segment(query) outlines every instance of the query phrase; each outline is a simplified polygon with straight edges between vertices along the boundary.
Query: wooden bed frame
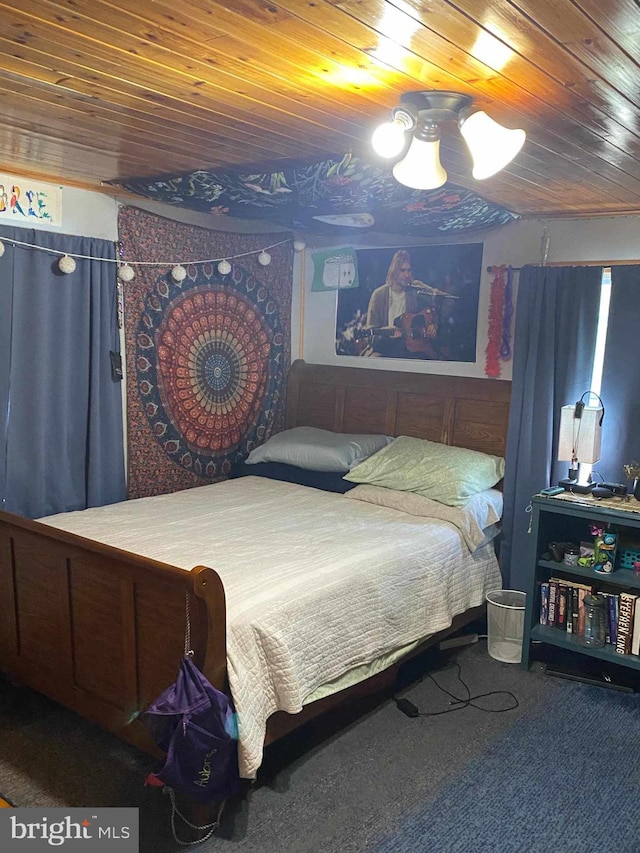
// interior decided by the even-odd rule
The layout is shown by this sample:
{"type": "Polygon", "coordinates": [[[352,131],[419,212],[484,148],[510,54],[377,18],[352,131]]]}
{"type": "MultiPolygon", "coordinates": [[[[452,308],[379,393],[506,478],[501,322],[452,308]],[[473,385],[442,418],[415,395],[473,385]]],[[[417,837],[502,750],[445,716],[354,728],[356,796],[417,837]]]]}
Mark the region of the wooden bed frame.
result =
{"type": "MultiPolygon", "coordinates": [[[[186,601],[190,601],[191,643],[197,664],[215,686],[226,689],[226,636],[224,587],[213,568],[199,566],[189,572],[101,544],[4,512],[0,512],[0,670],[17,682],[26,684],[149,753],[159,754],[137,714],[174,680],[184,649],[186,601]]],[[[341,432],[403,434],[504,455],[510,391],[509,382],[316,365],[295,361],[288,376],[287,427],[311,425],[341,432]]],[[[269,722],[267,744],[321,712],[348,699],[354,688],[308,706],[298,715],[278,713],[269,722]]],[[[457,618],[449,630],[430,639],[431,643],[477,617],[482,607],[457,618]]],[[[356,693],[371,686],[365,683],[356,693]]]]}

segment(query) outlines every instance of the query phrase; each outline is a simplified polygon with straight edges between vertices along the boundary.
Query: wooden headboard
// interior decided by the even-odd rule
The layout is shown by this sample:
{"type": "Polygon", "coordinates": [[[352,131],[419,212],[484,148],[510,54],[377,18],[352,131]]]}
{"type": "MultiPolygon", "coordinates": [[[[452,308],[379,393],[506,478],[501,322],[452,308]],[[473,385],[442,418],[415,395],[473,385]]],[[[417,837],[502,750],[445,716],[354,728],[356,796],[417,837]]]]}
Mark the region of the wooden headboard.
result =
{"type": "Polygon", "coordinates": [[[313,426],[338,432],[413,436],[501,456],[505,455],[511,384],[507,381],[310,364],[297,359],[291,366],[288,378],[286,427],[313,426]]]}

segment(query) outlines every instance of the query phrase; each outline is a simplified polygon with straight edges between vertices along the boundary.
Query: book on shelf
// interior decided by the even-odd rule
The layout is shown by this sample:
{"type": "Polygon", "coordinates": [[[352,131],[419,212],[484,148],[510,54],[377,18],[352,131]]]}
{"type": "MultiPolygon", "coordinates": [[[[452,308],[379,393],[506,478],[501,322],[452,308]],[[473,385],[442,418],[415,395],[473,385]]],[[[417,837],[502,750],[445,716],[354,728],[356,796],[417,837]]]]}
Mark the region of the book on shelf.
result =
{"type": "Polygon", "coordinates": [[[632,638],[631,649],[631,654],[636,655],[640,655],[640,607],[637,601],[634,610],[634,614],[632,638]]]}
{"type": "Polygon", "coordinates": [[[608,602],[609,626],[610,643],[615,647],[617,647],[617,636],[618,614],[619,604],[617,595],[613,593],[610,593],[606,595],[608,602]]]}
{"type": "Polygon", "coordinates": [[[605,644],[612,644],[611,621],[611,615],[609,601],[609,597],[616,594],[599,591],[597,595],[605,600],[604,609],[605,633],[605,644]]]}
{"type": "Polygon", "coordinates": [[[592,585],[575,581],[571,581],[551,576],[548,583],[549,589],[549,601],[548,620],[546,624],[555,626],[577,636],[584,635],[584,596],[592,593],[592,585]]]}
{"type": "Polygon", "coordinates": [[[542,582],[540,585],[540,618],[539,620],[541,625],[549,625],[549,582],[542,582]]]}
{"type": "Polygon", "coordinates": [[[550,626],[556,626],[556,611],[557,607],[558,585],[557,581],[550,579],[549,584],[548,624],[550,626]]]}
{"type": "Polygon", "coordinates": [[[567,620],[567,586],[562,582],[558,582],[558,592],[556,612],[556,627],[566,630],[567,620]]]}
{"type": "Polygon", "coordinates": [[[619,598],[617,632],[615,649],[618,654],[630,654],[633,631],[633,620],[634,612],[637,596],[633,594],[625,592],[621,592],[618,597],[619,598]]]}
{"type": "Polygon", "coordinates": [[[584,588],[578,588],[578,636],[584,636],[585,630],[585,621],[584,598],[589,592],[584,588]]]}

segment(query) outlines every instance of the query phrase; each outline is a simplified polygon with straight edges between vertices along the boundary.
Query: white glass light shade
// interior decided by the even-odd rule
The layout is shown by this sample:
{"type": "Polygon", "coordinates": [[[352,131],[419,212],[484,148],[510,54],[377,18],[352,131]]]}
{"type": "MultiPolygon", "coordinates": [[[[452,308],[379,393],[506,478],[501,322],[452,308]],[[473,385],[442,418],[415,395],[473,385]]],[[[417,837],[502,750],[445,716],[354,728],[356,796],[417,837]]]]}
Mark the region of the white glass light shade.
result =
{"type": "Polygon", "coordinates": [[[430,141],[421,139],[416,135],[413,139],[410,147],[405,157],[394,165],[392,172],[396,180],[400,183],[411,188],[421,190],[435,189],[443,185],[447,179],[447,174],[440,162],[439,155],[440,139],[430,141]]]}
{"type": "Polygon", "coordinates": [[[587,463],[592,464],[598,462],[600,458],[602,429],[603,407],[597,407],[585,406],[582,412],[581,418],[574,418],[575,404],[561,407],[561,415],[558,446],[558,460],[562,461],[575,459],[580,463],[587,463]]]}
{"type": "Polygon", "coordinates": [[[461,119],[459,125],[460,131],[470,151],[473,161],[473,178],[480,180],[490,177],[506,166],[516,155],[522,147],[526,138],[526,132],[521,129],[508,129],[493,120],[483,110],[472,113],[468,118],[461,119]]]}
{"type": "Polygon", "coordinates": [[[218,263],[217,269],[220,275],[226,275],[230,273],[232,268],[228,260],[224,259],[218,263]]]}
{"type": "Polygon", "coordinates": [[[405,134],[406,129],[406,124],[397,120],[382,124],[374,131],[371,141],[375,152],[381,157],[390,158],[397,156],[402,150],[405,144],[406,139],[405,134]]]}

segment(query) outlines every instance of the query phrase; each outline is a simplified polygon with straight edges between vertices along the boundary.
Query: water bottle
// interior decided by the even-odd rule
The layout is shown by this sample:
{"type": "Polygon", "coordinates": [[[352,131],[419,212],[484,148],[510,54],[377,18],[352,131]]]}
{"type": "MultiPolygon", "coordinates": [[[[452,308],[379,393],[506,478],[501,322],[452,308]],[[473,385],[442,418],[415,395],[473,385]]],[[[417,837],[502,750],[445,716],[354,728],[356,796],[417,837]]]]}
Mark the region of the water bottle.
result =
{"type": "Polygon", "coordinates": [[[605,614],[605,600],[597,595],[586,595],[584,598],[584,635],[580,635],[578,639],[584,645],[590,647],[599,647],[605,645],[606,637],[605,614]]]}

